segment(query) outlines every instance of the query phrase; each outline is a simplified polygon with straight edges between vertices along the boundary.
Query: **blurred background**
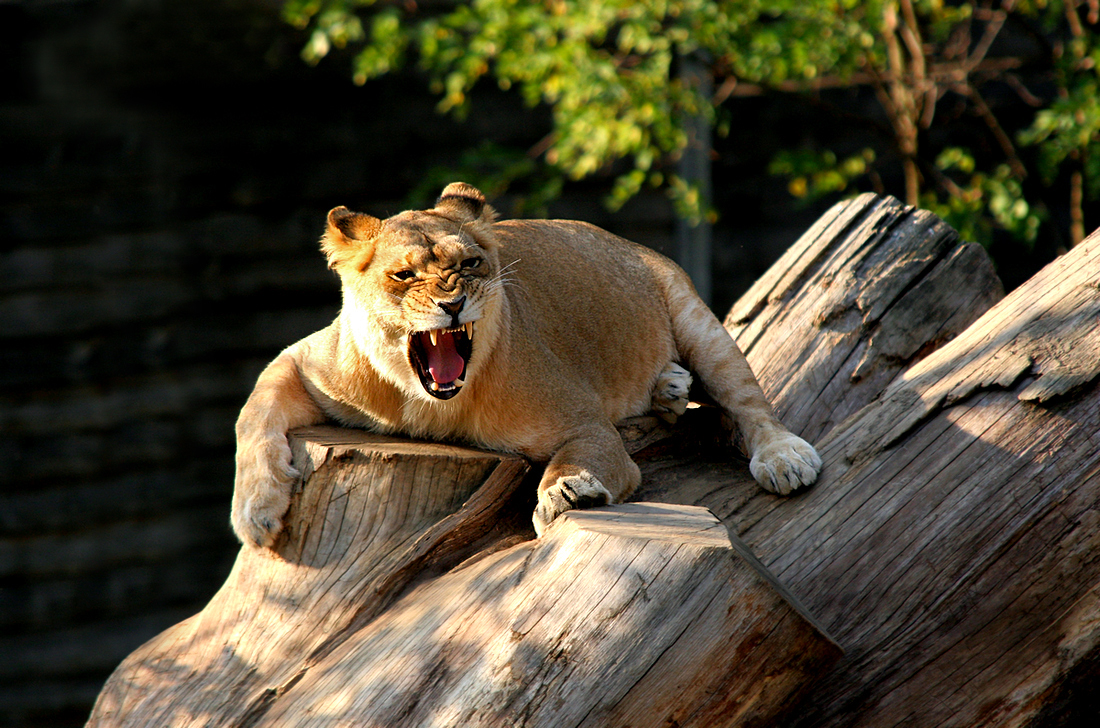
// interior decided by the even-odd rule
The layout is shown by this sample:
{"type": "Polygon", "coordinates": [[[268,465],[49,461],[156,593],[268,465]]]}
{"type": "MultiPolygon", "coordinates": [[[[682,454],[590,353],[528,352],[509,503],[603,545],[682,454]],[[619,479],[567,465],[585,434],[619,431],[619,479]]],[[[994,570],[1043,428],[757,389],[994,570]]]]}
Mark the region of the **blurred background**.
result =
{"type": "Polygon", "coordinates": [[[224,580],[238,549],[227,522],[233,475],[233,422],[260,370],[280,349],[329,323],[339,308],[339,287],[316,248],[327,210],[339,204],[381,216],[429,205],[447,182],[459,179],[481,186],[502,215],[584,219],[664,252],[685,264],[718,315],[833,202],[861,191],[877,191],[935,210],[989,250],[1007,287],[1013,288],[1095,226],[1099,114],[1096,90],[1095,2],[727,2],[592,2],[272,0],[0,0],[0,726],[81,726],[105,678],[124,656],[156,633],[201,609],[224,580]]]}

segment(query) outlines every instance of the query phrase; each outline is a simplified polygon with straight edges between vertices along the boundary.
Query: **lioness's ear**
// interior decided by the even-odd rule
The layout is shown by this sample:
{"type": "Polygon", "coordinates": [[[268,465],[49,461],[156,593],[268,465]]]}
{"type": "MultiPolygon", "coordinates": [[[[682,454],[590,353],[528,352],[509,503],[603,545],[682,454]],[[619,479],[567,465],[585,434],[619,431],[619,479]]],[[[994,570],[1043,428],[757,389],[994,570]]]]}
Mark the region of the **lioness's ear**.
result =
{"type": "Polygon", "coordinates": [[[492,207],[486,204],[485,198],[481,191],[471,185],[460,182],[455,182],[450,184],[444,189],[436,203],[436,208],[450,213],[460,222],[468,222],[480,219],[491,224],[496,219],[496,214],[492,207]]]}
{"type": "Polygon", "coordinates": [[[380,233],[382,222],[378,219],[367,214],[353,212],[341,206],[333,209],[328,213],[326,232],[322,238],[321,247],[327,258],[331,269],[354,258],[359,267],[363,268],[368,264],[373,254],[374,246],[373,240],[380,233]]]}

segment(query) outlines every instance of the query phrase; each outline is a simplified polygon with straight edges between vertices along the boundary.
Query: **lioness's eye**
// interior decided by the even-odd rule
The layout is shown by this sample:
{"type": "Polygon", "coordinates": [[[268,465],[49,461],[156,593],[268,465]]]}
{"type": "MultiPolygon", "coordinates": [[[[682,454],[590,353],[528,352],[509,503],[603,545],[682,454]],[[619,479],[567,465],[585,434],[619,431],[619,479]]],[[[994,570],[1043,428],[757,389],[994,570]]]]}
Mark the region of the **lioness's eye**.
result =
{"type": "Polygon", "coordinates": [[[478,257],[472,257],[462,261],[461,266],[464,269],[471,269],[481,265],[482,259],[478,257]]]}
{"type": "Polygon", "coordinates": [[[412,279],[415,275],[414,271],[408,270],[401,270],[395,272],[391,274],[391,277],[399,281],[406,281],[412,279]]]}

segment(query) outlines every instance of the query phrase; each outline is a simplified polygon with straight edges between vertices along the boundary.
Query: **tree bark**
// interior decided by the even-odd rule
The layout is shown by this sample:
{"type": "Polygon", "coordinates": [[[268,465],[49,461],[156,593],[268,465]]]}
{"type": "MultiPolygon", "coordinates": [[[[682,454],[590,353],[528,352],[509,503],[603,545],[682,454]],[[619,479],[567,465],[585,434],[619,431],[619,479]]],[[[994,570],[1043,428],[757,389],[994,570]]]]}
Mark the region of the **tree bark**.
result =
{"type": "Polygon", "coordinates": [[[708,507],[744,540],[840,642],[847,654],[815,687],[792,726],[1063,726],[1082,715],[1095,720],[1100,669],[1100,563],[1097,524],[1100,519],[1100,239],[1097,235],[1061,257],[967,327],[976,312],[999,295],[978,249],[933,243],[943,226],[919,211],[906,214],[894,202],[861,198],[822,220],[830,234],[798,243],[762,284],[736,306],[727,321],[786,423],[814,438],[826,464],[818,484],[804,494],[784,500],[760,492],[747,474],[677,452],[643,464],[643,499],[692,503],[708,507]],[[905,285],[890,284],[873,260],[904,274],[905,285]],[[893,381],[879,394],[873,392],[882,373],[893,381]],[[939,253],[903,254],[922,247],[939,253]],[[929,337],[937,317],[945,325],[929,337]]]}
{"type": "Polygon", "coordinates": [[[295,436],[295,458],[307,474],[275,553],[244,549],[227,583],[204,611],[143,646],[122,664],[104,688],[89,725],[521,725],[1054,726],[1092,709],[1085,696],[1100,664],[1100,514],[1100,239],[1093,236],[1006,298],[982,248],[964,243],[934,215],[865,195],[831,209],[733,308],[725,320],[786,424],[817,444],[826,464],[818,485],[790,499],[768,495],[755,486],[740,455],[721,435],[716,409],[693,407],[671,430],[655,418],[636,418],[619,428],[644,473],[637,503],[566,514],[538,541],[529,528],[535,483],[520,459],[319,427],[295,436]]]}
{"type": "Polygon", "coordinates": [[[768,723],[787,710],[815,674],[835,663],[842,651],[714,516],[700,507],[634,504],[567,514],[537,541],[530,526],[535,480],[517,494],[529,466],[523,460],[439,444],[417,443],[333,428],[303,428],[292,436],[295,463],[303,468],[304,485],[296,494],[275,551],[243,548],[228,581],[202,613],[155,638],[126,659],[103,688],[89,726],[322,726],[519,725],[550,728],[566,725],[709,726],[768,723]]]}
{"type": "Polygon", "coordinates": [[[840,653],[751,558],[735,557],[726,528],[703,508],[628,503],[617,508],[568,513],[541,538],[496,553],[409,591],[379,618],[350,637],[329,658],[310,666],[307,675],[254,726],[376,725],[381,726],[554,726],[661,725],[706,726],[768,723],[816,672],[833,663],[840,653]]]}

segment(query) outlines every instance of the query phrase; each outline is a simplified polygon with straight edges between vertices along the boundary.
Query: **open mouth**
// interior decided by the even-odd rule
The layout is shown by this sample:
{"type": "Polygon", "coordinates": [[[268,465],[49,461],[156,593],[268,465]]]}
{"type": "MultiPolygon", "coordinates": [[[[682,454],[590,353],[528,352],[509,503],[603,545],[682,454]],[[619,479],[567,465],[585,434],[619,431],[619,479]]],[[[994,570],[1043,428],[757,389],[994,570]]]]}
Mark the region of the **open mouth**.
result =
{"type": "Polygon", "coordinates": [[[449,399],[457,394],[465,383],[466,369],[472,351],[473,323],[471,322],[457,328],[415,332],[409,336],[409,360],[416,371],[425,390],[434,397],[441,399],[449,399]]]}

